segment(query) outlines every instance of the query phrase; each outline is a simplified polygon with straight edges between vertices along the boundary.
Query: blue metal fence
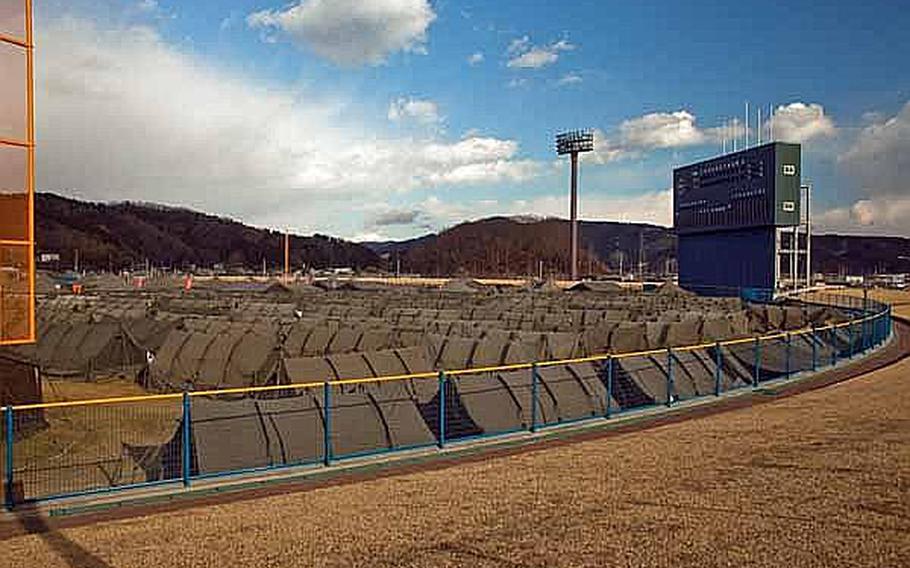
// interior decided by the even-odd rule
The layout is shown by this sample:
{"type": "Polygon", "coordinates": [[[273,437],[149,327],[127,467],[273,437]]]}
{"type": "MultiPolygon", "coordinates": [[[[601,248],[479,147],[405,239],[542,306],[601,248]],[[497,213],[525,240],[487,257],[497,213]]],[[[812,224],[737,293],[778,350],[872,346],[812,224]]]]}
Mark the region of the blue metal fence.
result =
{"type": "Polygon", "coordinates": [[[204,392],[192,392],[70,403],[51,403],[3,408],[3,493],[7,508],[26,502],[166,483],[189,485],[196,479],[287,467],[328,466],[340,460],[418,448],[446,448],[449,444],[584,421],[607,419],[643,408],[675,405],[683,401],[701,399],[828,367],[881,345],[892,335],[891,307],[866,299],[816,295],[799,299],[804,304],[833,307],[854,317],[844,323],[754,338],[642,352],[404,376],[204,392]]]}

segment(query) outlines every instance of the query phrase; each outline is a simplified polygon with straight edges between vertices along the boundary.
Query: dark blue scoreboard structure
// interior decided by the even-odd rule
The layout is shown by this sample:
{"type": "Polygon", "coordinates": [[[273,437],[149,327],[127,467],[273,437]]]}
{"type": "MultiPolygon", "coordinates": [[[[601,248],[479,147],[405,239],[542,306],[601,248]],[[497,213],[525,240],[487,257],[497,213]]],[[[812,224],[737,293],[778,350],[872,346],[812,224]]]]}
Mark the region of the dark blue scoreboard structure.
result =
{"type": "Polygon", "coordinates": [[[778,289],[780,239],[777,232],[782,228],[798,226],[800,222],[801,148],[798,144],[774,142],[674,169],[674,225],[678,238],[679,283],[682,287],[705,295],[769,295],[778,289]]]}

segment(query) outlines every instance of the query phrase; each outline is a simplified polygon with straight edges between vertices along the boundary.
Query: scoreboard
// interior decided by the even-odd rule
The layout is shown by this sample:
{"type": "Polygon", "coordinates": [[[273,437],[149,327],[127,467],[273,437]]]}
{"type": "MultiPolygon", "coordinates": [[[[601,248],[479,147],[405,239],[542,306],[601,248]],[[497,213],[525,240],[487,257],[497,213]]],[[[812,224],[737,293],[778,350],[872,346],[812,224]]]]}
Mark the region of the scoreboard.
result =
{"type": "Polygon", "coordinates": [[[675,169],[673,176],[674,206],[674,226],[679,235],[774,226],[778,227],[799,225],[800,216],[801,149],[798,144],[774,142],[675,169]]]}

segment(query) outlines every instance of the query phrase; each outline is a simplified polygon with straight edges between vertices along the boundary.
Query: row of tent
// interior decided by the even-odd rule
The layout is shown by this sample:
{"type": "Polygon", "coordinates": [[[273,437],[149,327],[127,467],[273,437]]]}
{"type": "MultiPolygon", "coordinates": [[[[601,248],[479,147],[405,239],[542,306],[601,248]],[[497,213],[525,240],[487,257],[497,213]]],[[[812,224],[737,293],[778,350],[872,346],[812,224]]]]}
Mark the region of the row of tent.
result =
{"type": "Polygon", "coordinates": [[[33,355],[45,375],[87,378],[115,374],[138,377],[149,388],[172,390],[192,385],[208,388],[262,385],[278,379],[282,360],[298,357],[311,357],[422,346],[438,368],[466,368],[479,364],[472,358],[452,354],[488,351],[502,355],[486,364],[567,358],[609,352],[617,353],[737,338],[770,329],[796,329],[811,321],[820,325],[838,315],[826,309],[805,310],[775,306],[758,306],[744,312],[708,317],[689,317],[678,321],[641,322],[594,320],[581,331],[547,332],[509,328],[504,320],[478,322],[462,320],[412,320],[398,326],[374,317],[361,322],[303,318],[284,324],[274,321],[236,321],[221,317],[146,317],[129,320],[78,318],[69,323],[56,318],[40,320],[38,345],[33,355]]]}
{"type": "Polygon", "coordinates": [[[588,311],[616,314],[612,319],[649,319],[669,311],[680,313],[717,311],[726,312],[743,309],[739,299],[668,297],[651,294],[625,294],[617,298],[593,295],[552,298],[514,294],[465,298],[448,298],[443,294],[414,291],[406,292],[397,290],[383,294],[349,293],[325,293],[319,300],[246,294],[219,294],[204,292],[176,295],[150,293],[146,292],[109,294],[102,296],[50,296],[40,300],[39,311],[44,319],[51,320],[108,317],[116,319],[130,319],[146,315],[179,316],[189,315],[230,317],[234,319],[289,319],[299,312],[305,315],[347,318],[381,317],[386,319],[397,318],[467,319],[484,320],[512,319],[519,314],[533,314],[533,319],[540,321],[548,316],[564,316],[570,313],[575,321],[579,313],[588,311]]]}
{"type": "MultiPolygon", "coordinates": [[[[570,364],[539,368],[539,384],[532,388],[531,371],[526,369],[451,377],[444,382],[445,396],[440,397],[440,382],[433,378],[334,386],[330,393],[331,428],[329,438],[334,458],[439,443],[440,408],[444,399],[446,440],[529,429],[532,418],[532,392],[537,392],[533,412],[537,425],[558,423],[605,415],[608,405],[614,412],[673,401],[682,400],[747,386],[755,380],[755,355],[751,343],[689,352],[643,356],[614,360],[609,372],[603,362],[570,364]],[[613,390],[608,398],[608,379],[613,390]]],[[[204,396],[192,398],[191,419],[192,466],[194,475],[206,475],[252,468],[313,462],[325,458],[326,400],[320,387],[261,397],[204,396]]],[[[341,377],[354,370],[363,377],[431,371],[434,365],[418,347],[381,352],[285,361],[289,376],[299,380],[341,377]]],[[[850,336],[843,330],[834,335],[824,334],[814,346],[808,336],[794,336],[788,353],[783,342],[763,344],[759,366],[760,382],[810,368],[812,360],[827,361],[836,350],[843,356],[850,351],[850,336]]],[[[150,480],[176,475],[182,443],[181,429],[175,424],[174,437],[159,446],[131,449],[150,480]]]]}

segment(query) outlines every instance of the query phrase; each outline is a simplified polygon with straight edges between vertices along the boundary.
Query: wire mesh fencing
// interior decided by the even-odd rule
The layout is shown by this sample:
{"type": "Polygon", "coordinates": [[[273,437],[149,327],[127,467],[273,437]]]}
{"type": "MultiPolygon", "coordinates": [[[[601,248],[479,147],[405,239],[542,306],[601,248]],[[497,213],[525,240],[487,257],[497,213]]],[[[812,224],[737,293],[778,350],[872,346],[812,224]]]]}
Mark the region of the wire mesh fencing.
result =
{"type": "Polygon", "coordinates": [[[325,464],[355,457],[451,444],[479,438],[541,429],[584,420],[603,419],[632,411],[693,401],[745,389],[829,367],[884,343],[892,333],[889,307],[845,299],[843,309],[859,309],[858,317],[829,325],[695,346],[473,369],[302,384],[156,395],[102,401],[49,403],[3,408],[2,416],[3,495],[6,505],[160,483],[190,483],[195,479],[286,467],[325,464]]]}
{"type": "Polygon", "coordinates": [[[179,428],[182,413],[179,395],[175,397],[144,399],[106,404],[52,406],[44,408],[26,408],[8,412],[6,422],[12,422],[14,438],[12,455],[7,454],[7,463],[12,462],[11,474],[7,471],[7,490],[14,500],[32,500],[49,496],[76,494],[180,479],[180,451],[169,443],[179,428]]]}

